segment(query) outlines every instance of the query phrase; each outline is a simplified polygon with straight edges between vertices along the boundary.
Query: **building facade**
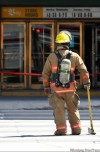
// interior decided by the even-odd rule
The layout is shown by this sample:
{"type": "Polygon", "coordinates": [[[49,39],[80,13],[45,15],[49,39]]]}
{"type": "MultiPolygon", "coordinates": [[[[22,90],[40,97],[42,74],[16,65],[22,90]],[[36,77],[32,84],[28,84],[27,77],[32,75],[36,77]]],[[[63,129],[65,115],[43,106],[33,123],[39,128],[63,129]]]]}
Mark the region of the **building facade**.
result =
{"type": "Polygon", "coordinates": [[[6,0],[1,0],[0,3],[0,69],[1,67],[0,77],[2,88],[9,89],[33,89],[38,90],[43,88],[42,83],[42,72],[43,66],[49,53],[54,51],[56,47],[55,44],[55,38],[58,32],[62,30],[67,30],[71,32],[72,36],[72,40],[70,48],[73,51],[77,52],[83,59],[90,73],[91,84],[93,88],[100,87],[100,2],[98,1],[93,2],[89,1],[79,1],[75,2],[72,0],[66,2],[65,0],[61,1],[53,2],[53,0],[49,1],[45,0],[40,2],[34,1],[29,2],[24,0],[24,4],[18,0],[14,2],[13,0],[8,1],[6,0]]]}

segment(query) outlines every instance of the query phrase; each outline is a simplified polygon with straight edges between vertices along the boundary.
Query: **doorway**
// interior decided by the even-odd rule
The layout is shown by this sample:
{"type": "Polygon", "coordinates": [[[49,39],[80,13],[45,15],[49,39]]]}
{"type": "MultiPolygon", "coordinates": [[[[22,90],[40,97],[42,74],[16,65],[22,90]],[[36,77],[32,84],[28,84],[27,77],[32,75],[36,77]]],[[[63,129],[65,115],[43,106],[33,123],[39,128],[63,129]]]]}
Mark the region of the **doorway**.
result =
{"type": "Polygon", "coordinates": [[[90,74],[91,83],[92,87],[100,87],[100,50],[99,52],[100,48],[100,23],[85,23],[84,26],[84,40],[85,48],[84,46],[85,52],[84,50],[85,54],[85,62],[88,70],[90,74]]]}
{"type": "Polygon", "coordinates": [[[29,37],[29,43],[30,41],[29,46],[29,72],[32,73],[36,73],[37,75],[35,76],[30,76],[29,79],[29,87],[35,89],[42,89],[43,87],[42,79],[42,75],[43,67],[47,58],[50,53],[54,51],[54,22],[31,22],[29,28],[30,29],[29,34],[30,32],[29,37]],[[41,74],[41,76],[37,76],[39,75],[37,74],[41,74]]]}
{"type": "Polygon", "coordinates": [[[72,35],[72,41],[70,49],[77,52],[82,58],[82,23],[78,22],[65,22],[45,21],[35,21],[33,22],[2,22],[1,25],[1,60],[0,65],[2,70],[8,72],[6,73],[2,72],[1,75],[1,81],[4,87],[10,89],[15,89],[13,88],[22,89],[43,89],[42,78],[42,73],[43,67],[47,58],[49,54],[55,50],[55,43],[54,41],[56,36],[59,31],[64,30],[68,30],[72,35]],[[29,73],[29,75],[26,74],[29,73]]]}
{"type": "Polygon", "coordinates": [[[0,55],[1,59],[0,63],[0,67],[2,71],[1,76],[1,82],[3,87],[6,88],[25,88],[26,86],[26,76],[18,73],[25,73],[26,71],[26,61],[25,63],[26,57],[26,31],[26,26],[24,22],[19,22],[21,23],[16,22],[12,23],[13,22],[3,22],[1,25],[1,50],[0,55]]]}
{"type": "Polygon", "coordinates": [[[2,22],[1,25],[1,49],[0,56],[1,60],[0,63],[0,67],[2,70],[1,75],[0,75],[2,87],[7,89],[18,88],[16,89],[28,88],[39,89],[43,88],[42,81],[42,74],[43,66],[49,53],[53,51],[54,49],[54,22],[29,22],[31,23],[23,22],[2,22]],[[34,77],[34,73],[36,74],[34,77]],[[41,74],[40,75],[40,76],[37,75],[41,74]],[[28,76],[26,75],[29,74],[28,76]]]}

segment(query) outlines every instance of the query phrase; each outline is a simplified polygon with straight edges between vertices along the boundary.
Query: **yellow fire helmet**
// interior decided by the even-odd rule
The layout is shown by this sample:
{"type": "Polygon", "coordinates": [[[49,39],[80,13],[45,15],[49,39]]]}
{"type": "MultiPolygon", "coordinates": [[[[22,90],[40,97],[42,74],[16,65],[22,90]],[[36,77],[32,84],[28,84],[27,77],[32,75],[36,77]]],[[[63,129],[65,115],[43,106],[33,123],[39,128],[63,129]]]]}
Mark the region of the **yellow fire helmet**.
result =
{"type": "Polygon", "coordinates": [[[71,32],[65,31],[61,31],[57,36],[55,42],[60,44],[61,43],[70,43],[71,39],[72,41],[72,37],[70,33],[71,32]]]}

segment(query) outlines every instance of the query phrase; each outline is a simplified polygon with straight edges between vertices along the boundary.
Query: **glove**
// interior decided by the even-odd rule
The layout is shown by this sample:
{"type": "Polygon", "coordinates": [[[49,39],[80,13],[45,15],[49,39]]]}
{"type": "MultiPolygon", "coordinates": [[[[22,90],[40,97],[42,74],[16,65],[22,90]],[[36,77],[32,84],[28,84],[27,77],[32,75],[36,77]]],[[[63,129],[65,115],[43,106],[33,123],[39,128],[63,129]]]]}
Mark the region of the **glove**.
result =
{"type": "Polygon", "coordinates": [[[48,88],[44,88],[44,91],[46,95],[48,95],[52,92],[51,91],[50,87],[46,87],[48,88]]]}
{"type": "Polygon", "coordinates": [[[84,89],[88,89],[86,88],[88,87],[90,91],[90,84],[85,84],[84,87],[84,89]]]}

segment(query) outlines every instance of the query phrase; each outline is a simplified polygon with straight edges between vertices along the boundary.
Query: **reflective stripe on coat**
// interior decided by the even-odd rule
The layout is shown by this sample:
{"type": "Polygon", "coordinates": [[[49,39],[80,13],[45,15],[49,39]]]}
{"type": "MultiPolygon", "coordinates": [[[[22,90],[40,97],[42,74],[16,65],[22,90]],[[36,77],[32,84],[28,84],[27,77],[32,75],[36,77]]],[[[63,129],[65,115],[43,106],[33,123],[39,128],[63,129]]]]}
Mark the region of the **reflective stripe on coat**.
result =
{"type": "Polygon", "coordinates": [[[60,87],[56,87],[54,82],[52,83],[51,81],[50,86],[55,93],[62,93],[71,92],[75,92],[76,91],[76,87],[74,86],[76,86],[76,82],[74,81],[75,82],[70,82],[70,87],[69,88],[65,88],[58,86],[60,87]]]}

